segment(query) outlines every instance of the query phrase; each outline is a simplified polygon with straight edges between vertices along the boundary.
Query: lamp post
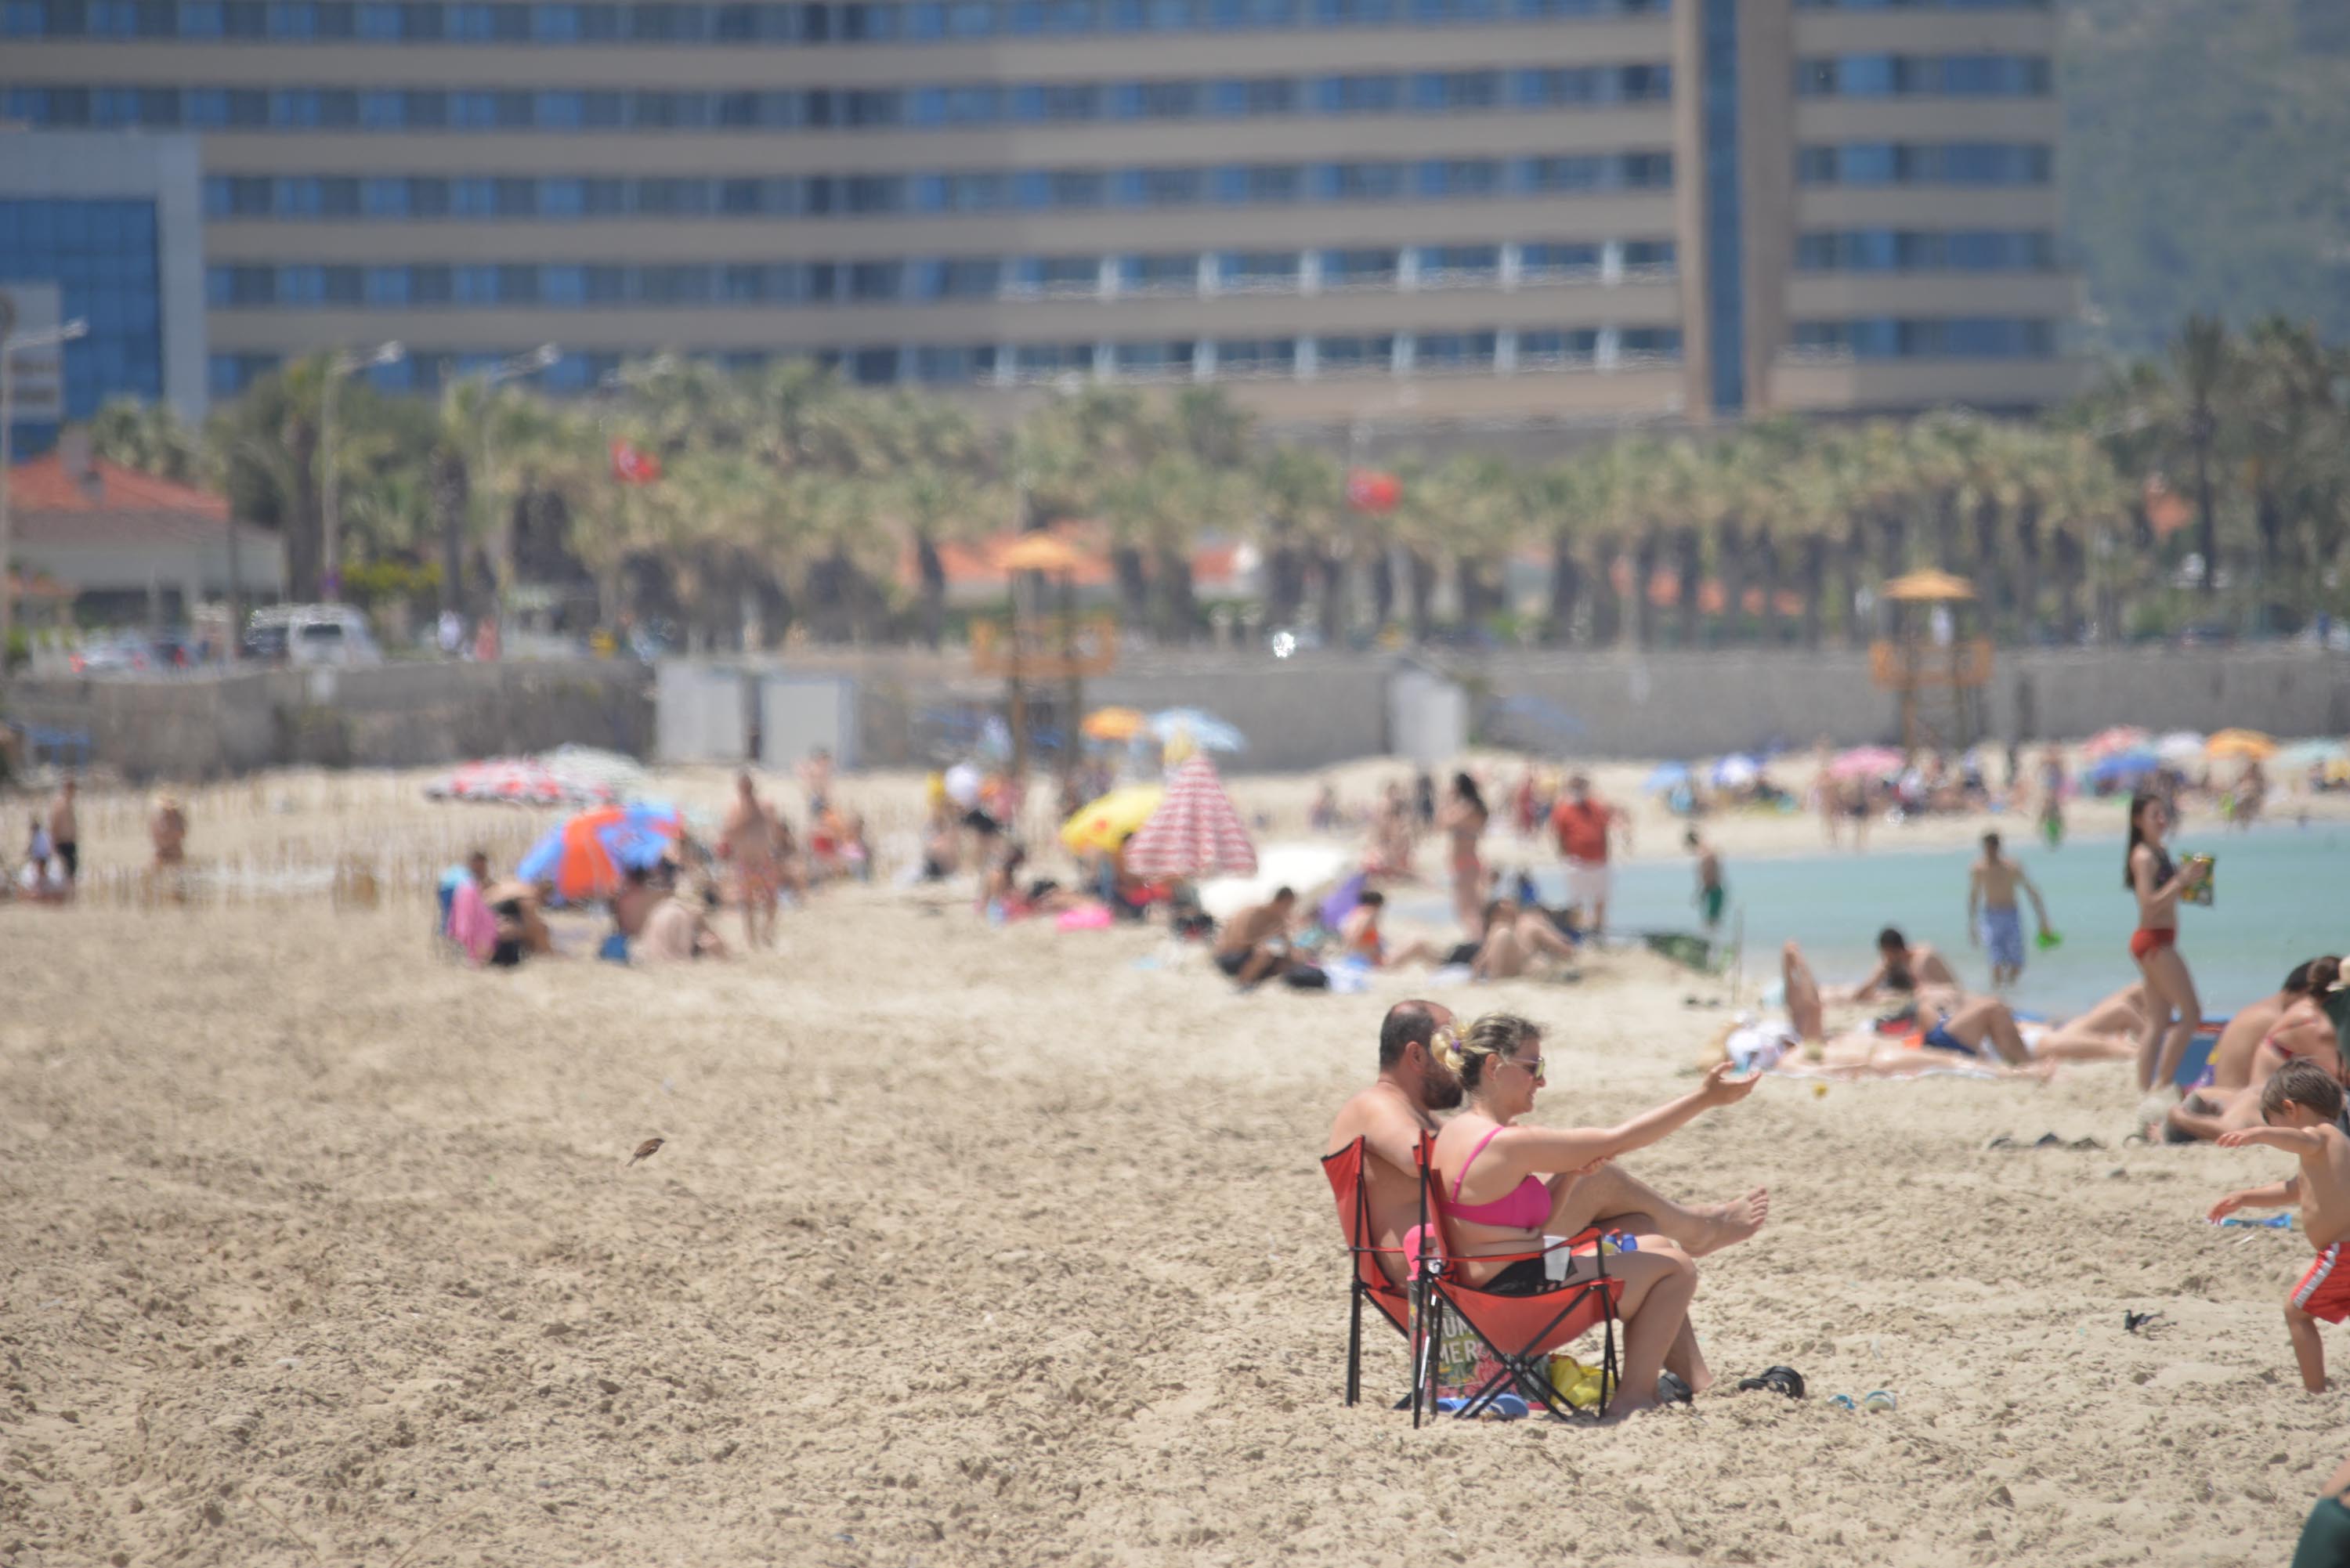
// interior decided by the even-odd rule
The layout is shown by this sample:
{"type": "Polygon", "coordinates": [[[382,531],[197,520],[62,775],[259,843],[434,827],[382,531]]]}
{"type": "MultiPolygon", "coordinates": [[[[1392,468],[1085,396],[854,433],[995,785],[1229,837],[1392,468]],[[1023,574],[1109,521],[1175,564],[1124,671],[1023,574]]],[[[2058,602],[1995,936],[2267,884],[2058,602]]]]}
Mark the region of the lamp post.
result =
{"type": "Polygon", "coordinates": [[[88,326],[84,318],[74,318],[58,327],[19,335],[13,332],[15,311],[11,302],[0,299],[0,685],[5,685],[7,672],[7,654],[13,625],[15,596],[9,587],[7,565],[14,540],[8,486],[12,461],[14,357],[19,350],[57,347],[86,336],[88,326]]]}
{"type": "MultiPolygon", "coordinates": [[[[537,373],[554,365],[560,358],[559,347],[548,342],[531,351],[498,362],[483,373],[484,389],[481,415],[481,441],[480,489],[494,507],[492,390],[499,384],[537,373]]],[[[499,645],[502,652],[507,632],[507,607],[515,571],[515,533],[510,506],[499,517],[498,537],[499,552],[495,603],[499,645]]]]}
{"type": "Polygon", "coordinates": [[[336,472],[333,458],[334,412],[337,389],[342,379],[360,370],[400,362],[406,353],[401,344],[396,340],[384,343],[368,355],[348,351],[338,352],[328,363],[321,397],[320,437],[323,597],[328,602],[341,602],[340,537],[336,472]]]}

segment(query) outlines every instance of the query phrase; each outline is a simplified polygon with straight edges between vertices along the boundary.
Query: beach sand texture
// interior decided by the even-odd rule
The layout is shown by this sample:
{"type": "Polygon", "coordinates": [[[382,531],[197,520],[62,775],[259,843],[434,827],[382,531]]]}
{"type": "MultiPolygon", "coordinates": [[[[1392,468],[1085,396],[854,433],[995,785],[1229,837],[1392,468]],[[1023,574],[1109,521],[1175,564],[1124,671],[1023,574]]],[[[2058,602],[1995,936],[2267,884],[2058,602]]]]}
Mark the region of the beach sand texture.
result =
{"type": "MultiPolygon", "coordinates": [[[[0,910],[0,1563],[1101,1563],[1327,1562],[2185,1563],[2280,1561],[2345,1442],[2343,1397],[2300,1392],[2277,1303],[2309,1259],[2299,1233],[2210,1229],[2199,1215],[2219,1192],[2285,1174],[2279,1154],[2121,1147],[2131,1095],[2121,1067],[2068,1069],[2055,1083],[1771,1084],[1627,1165],[1673,1194],[1716,1199],[1767,1181],[1774,1216],[1761,1238],[1704,1264],[1696,1322],[1725,1380],[1786,1361],[1810,1379],[1809,1402],[1744,1394],[1596,1431],[1533,1423],[1409,1429],[1401,1340],[1368,1323],[1365,1404],[1341,1408],[1346,1264],[1316,1155],[1336,1104],[1370,1075],[1379,1012],[1414,984],[1385,976],[1369,996],[1234,995],[1194,950],[1171,960],[1156,935],[987,929],[962,904],[852,889],[784,919],[782,953],[667,973],[577,961],[476,974],[432,957],[421,900],[338,909],[324,895],[180,909],[0,910]],[[1893,1414],[1846,1413],[1828,1396],[1895,1391],[1893,1414]],[[1985,1149],[2052,1131],[2104,1151],[1985,1149]],[[2125,1308],[2168,1314],[2152,1336],[2124,1333],[2125,1308]]],[[[1582,985],[1512,984],[1445,995],[1456,1009],[1509,1006],[1553,1024],[1544,1120],[1607,1122],[1688,1089],[1721,989],[1629,952],[1594,961],[1582,985]]],[[[436,810],[494,827],[523,818],[374,800],[379,782],[303,779],[206,793],[192,802],[198,858],[231,845],[437,843],[436,810]],[[324,823],[329,790],[360,800],[324,823]]],[[[94,860],[131,855],[135,811],[97,802],[94,860]]]]}

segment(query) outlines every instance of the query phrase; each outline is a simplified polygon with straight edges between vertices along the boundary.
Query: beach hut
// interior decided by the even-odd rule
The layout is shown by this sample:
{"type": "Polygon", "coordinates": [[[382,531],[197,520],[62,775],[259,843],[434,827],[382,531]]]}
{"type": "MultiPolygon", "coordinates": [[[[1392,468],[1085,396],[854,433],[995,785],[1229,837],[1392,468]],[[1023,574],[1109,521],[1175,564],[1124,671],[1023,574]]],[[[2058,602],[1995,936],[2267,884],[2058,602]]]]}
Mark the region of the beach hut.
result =
{"type": "Polygon", "coordinates": [[[1904,753],[1913,753],[1921,748],[1962,753],[1984,732],[1983,695],[1991,677],[1991,640],[1981,632],[1977,595],[1972,585],[1946,572],[1927,568],[1887,583],[1880,597],[1886,607],[1886,634],[1871,647],[1874,683],[1896,695],[1904,753]]]}

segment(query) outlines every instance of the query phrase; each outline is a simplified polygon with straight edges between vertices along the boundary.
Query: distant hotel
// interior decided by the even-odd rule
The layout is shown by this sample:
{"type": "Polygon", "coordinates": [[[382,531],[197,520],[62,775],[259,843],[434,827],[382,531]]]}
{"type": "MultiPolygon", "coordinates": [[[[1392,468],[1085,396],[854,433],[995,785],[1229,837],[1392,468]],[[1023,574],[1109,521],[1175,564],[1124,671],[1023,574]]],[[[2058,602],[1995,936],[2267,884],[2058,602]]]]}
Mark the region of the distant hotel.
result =
{"type": "MultiPolygon", "coordinates": [[[[0,118],[37,127],[192,131],[201,137],[210,392],[230,396],[291,353],[400,338],[411,351],[380,383],[418,389],[544,341],[566,349],[546,383],[586,389],[623,358],[670,348],[744,363],[816,354],[863,384],[1015,388],[1079,378],[1226,386],[1278,423],[1698,421],[1782,410],[1904,410],[1948,401],[2015,410],[2065,396],[2077,379],[2062,346],[2078,289],[2057,256],[2055,17],[2045,0],[933,0],[795,4],[448,3],[438,0],[1,0],[0,118]]],[[[0,148],[0,165],[45,157],[38,131],[0,148]]],[[[0,270],[22,237],[0,226],[0,270]]]]}

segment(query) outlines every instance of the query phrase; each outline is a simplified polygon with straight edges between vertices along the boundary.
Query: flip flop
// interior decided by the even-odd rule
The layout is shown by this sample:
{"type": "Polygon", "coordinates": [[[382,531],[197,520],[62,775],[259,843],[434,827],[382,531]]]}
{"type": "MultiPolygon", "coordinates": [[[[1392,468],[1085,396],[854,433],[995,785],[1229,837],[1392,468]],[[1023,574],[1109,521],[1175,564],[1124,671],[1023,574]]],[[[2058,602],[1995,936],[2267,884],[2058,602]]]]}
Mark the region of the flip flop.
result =
{"type": "Polygon", "coordinates": [[[1657,1386],[1657,1400],[1661,1407],[1678,1403],[1693,1404],[1693,1391],[1682,1378],[1668,1370],[1659,1373],[1657,1386]]]}
{"type": "Polygon", "coordinates": [[[1791,1398],[1799,1399],[1805,1397],[1806,1385],[1803,1376],[1794,1368],[1782,1365],[1767,1368],[1762,1374],[1742,1379],[1736,1386],[1741,1392],[1766,1389],[1781,1393],[1791,1398]]]}

